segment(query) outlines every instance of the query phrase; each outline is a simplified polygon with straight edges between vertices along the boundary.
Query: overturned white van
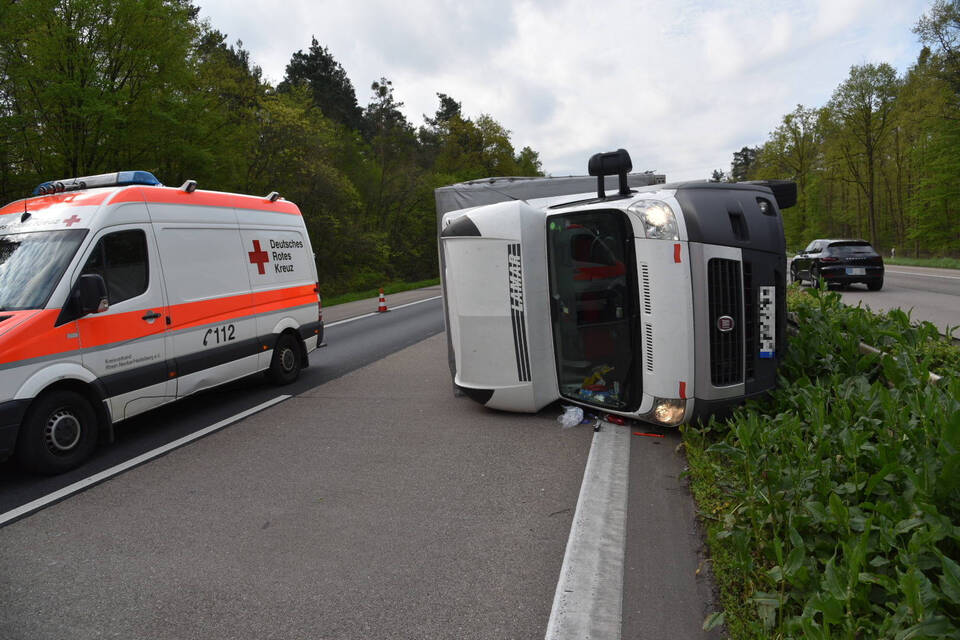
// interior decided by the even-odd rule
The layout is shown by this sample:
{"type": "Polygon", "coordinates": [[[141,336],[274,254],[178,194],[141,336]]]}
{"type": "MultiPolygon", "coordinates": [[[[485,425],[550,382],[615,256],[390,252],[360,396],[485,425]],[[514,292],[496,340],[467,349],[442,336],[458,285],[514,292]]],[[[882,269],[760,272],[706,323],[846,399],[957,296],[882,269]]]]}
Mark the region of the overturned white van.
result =
{"type": "Polygon", "coordinates": [[[786,261],[781,209],[795,204],[797,187],[791,182],[657,184],[659,176],[631,173],[630,157],[623,149],[590,158],[589,177],[524,179],[492,178],[437,189],[441,270],[451,368],[456,389],[493,409],[534,412],[558,399],[663,425],[675,425],[714,413],[774,387],[784,342],[786,261]],[[613,193],[607,195],[607,175],[619,177],[613,193]],[[596,179],[596,191],[585,193],[596,179]]]}

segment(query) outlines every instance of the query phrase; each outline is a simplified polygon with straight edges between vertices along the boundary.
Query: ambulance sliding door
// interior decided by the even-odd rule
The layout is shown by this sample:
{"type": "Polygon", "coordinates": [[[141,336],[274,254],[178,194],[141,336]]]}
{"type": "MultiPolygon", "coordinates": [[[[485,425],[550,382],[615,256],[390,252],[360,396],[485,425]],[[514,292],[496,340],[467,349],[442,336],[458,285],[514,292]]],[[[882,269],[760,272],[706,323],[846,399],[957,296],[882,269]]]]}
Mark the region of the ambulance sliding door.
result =
{"type": "Polygon", "coordinates": [[[203,210],[204,223],[186,222],[187,217],[198,218],[198,210],[177,211],[183,207],[150,204],[150,213],[154,220],[169,301],[171,322],[168,345],[177,366],[177,396],[181,397],[256,372],[260,348],[255,320],[250,314],[251,296],[247,282],[245,260],[233,209],[210,207],[203,210]]]}
{"type": "MultiPolygon", "coordinates": [[[[108,398],[114,420],[125,419],[171,400],[175,394],[175,383],[171,381],[169,356],[165,342],[165,317],[168,311],[164,296],[160,266],[153,231],[149,224],[119,224],[100,231],[92,240],[73,281],[83,274],[93,274],[103,276],[108,292],[109,307],[106,312],[86,315],[78,320],[78,327],[84,365],[100,379],[108,398]]],[[[112,214],[117,221],[145,219],[147,214],[141,203],[119,206],[112,214]]]]}

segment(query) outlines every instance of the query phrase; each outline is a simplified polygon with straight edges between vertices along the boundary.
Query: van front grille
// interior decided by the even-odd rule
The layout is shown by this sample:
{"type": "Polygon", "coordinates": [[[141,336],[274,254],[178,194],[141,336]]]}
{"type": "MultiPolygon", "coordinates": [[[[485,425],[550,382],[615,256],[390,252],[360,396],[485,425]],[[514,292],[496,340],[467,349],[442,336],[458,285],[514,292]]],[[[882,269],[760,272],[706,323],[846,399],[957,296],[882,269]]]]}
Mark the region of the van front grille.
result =
{"type": "Polygon", "coordinates": [[[744,379],[744,361],[743,338],[744,333],[743,284],[740,261],[714,258],[709,260],[707,265],[709,306],[711,383],[716,386],[724,386],[741,383],[744,379]]]}
{"type": "Polygon", "coordinates": [[[745,380],[753,380],[755,371],[753,354],[758,353],[759,349],[758,334],[756,325],[759,311],[757,306],[759,295],[753,283],[753,274],[752,263],[744,260],[743,265],[744,326],[744,343],[748,356],[745,360],[745,380]]]}

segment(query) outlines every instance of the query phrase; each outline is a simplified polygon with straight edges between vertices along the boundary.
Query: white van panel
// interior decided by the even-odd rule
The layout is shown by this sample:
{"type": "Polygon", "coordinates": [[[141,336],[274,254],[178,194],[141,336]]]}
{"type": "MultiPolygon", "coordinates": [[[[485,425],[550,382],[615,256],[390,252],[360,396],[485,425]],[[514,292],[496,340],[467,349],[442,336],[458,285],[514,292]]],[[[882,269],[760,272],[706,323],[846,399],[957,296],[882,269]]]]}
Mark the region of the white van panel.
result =
{"type": "MultiPolygon", "coordinates": [[[[257,370],[259,353],[179,377],[178,382],[178,396],[181,397],[228,382],[244,377],[257,370]]],[[[272,350],[267,352],[272,354],[272,350]]]]}
{"type": "Polygon", "coordinates": [[[157,226],[157,237],[163,263],[170,305],[248,293],[248,283],[244,273],[244,257],[238,230],[234,227],[178,226],[164,224],[157,226]]]}
{"type": "Polygon", "coordinates": [[[160,383],[107,399],[116,421],[127,419],[154,408],[158,407],[174,400],[173,396],[164,396],[167,388],[166,383],[160,383]]]}

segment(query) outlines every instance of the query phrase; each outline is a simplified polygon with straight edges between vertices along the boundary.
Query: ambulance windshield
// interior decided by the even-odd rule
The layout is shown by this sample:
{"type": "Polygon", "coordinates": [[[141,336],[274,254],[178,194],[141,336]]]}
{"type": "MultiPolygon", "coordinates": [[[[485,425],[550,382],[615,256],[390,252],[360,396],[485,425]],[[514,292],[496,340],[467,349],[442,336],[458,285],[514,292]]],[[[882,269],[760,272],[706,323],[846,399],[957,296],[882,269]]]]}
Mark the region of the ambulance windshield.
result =
{"type": "Polygon", "coordinates": [[[5,311],[43,308],[77,250],[87,231],[82,229],[63,230],[0,235],[0,309],[5,311]]]}
{"type": "Polygon", "coordinates": [[[634,339],[636,269],[630,256],[628,222],[622,212],[601,210],[550,217],[548,225],[548,250],[553,331],[560,392],[563,396],[604,407],[621,410],[633,409],[638,402],[642,380],[639,367],[635,364],[641,355],[634,339]]]}

